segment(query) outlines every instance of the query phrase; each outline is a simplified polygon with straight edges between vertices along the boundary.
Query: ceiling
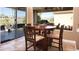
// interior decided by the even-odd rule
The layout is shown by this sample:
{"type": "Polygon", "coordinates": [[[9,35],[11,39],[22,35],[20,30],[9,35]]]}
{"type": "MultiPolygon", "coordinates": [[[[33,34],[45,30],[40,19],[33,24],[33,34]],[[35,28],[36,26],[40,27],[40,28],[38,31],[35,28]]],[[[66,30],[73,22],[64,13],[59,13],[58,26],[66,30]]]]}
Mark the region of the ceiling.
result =
{"type": "MultiPolygon", "coordinates": [[[[33,7],[33,10],[39,12],[44,12],[57,11],[64,11],[69,10],[73,10],[73,7],[33,7]]],[[[10,7],[13,8],[17,8],[17,9],[22,11],[26,11],[26,7],[10,7]]]]}
{"type": "Polygon", "coordinates": [[[69,10],[73,10],[73,7],[34,7],[33,10],[39,12],[44,12],[57,11],[64,11],[69,10]]]}

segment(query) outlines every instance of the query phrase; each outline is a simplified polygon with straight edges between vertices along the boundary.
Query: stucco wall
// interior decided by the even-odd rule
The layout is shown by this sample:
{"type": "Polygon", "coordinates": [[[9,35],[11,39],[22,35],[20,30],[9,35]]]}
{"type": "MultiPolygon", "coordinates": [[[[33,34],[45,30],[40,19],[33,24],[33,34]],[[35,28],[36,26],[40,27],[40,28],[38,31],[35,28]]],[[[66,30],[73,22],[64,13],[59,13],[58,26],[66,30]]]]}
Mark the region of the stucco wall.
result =
{"type": "Polygon", "coordinates": [[[77,48],[79,49],[79,32],[77,32],[77,31],[79,24],[79,7],[75,7],[74,10],[74,32],[76,43],[77,48]]]}
{"type": "Polygon", "coordinates": [[[27,24],[29,24],[33,25],[33,8],[31,7],[27,7],[27,24]]]}

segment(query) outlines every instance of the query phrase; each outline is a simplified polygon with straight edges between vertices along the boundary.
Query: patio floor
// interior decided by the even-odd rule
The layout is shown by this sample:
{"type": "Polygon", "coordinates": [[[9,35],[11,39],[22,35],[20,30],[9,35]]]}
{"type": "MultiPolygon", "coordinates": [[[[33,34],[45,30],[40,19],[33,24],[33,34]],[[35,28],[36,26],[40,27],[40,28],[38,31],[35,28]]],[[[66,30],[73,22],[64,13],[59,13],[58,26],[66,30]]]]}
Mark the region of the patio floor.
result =
{"type": "MultiPolygon", "coordinates": [[[[25,51],[25,42],[24,35],[23,37],[13,40],[0,44],[0,51],[25,51]]],[[[76,47],[76,42],[75,41],[71,41],[71,43],[69,40],[65,40],[64,38],[63,43],[64,51],[76,51],[77,50],[76,47]]],[[[49,48],[49,51],[57,51],[57,49],[55,48],[49,48]]],[[[30,50],[29,48],[29,51],[33,51],[33,46],[30,50]]],[[[29,44],[29,43],[28,42],[28,44],[29,44]]]]}

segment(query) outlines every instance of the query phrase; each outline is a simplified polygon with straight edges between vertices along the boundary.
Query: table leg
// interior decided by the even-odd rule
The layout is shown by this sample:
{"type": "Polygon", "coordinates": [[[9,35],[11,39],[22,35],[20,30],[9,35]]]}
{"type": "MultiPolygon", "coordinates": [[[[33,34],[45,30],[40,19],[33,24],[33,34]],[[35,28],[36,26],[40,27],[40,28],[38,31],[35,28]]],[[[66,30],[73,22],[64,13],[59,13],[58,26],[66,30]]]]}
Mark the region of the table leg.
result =
{"type": "Polygon", "coordinates": [[[44,37],[45,37],[44,41],[44,45],[45,47],[44,46],[45,49],[43,50],[48,51],[48,40],[46,30],[44,32],[44,37]]]}

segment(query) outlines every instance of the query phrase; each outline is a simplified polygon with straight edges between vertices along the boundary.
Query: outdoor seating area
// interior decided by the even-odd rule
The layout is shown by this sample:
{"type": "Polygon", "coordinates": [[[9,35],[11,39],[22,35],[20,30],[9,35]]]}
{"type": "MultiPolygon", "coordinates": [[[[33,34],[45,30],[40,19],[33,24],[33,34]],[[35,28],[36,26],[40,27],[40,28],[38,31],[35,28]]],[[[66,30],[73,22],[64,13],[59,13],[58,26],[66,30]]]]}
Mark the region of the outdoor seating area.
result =
{"type": "Polygon", "coordinates": [[[1,39],[0,37],[0,42],[1,48],[0,46],[0,51],[75,51],[79,49],[79,44],[78,46],[79,40],[79,32],[77,31],[79,27],[78,16],[79,12],[79,8],[77,7],[78,8],[72,7],[15,7],[17,8],[12,7],[8,8],[9,7],[0,7],[1,11],[0,16],[0,33],[1,39]],[[7,9],[7,13],[6,11],[7,9]]]}

